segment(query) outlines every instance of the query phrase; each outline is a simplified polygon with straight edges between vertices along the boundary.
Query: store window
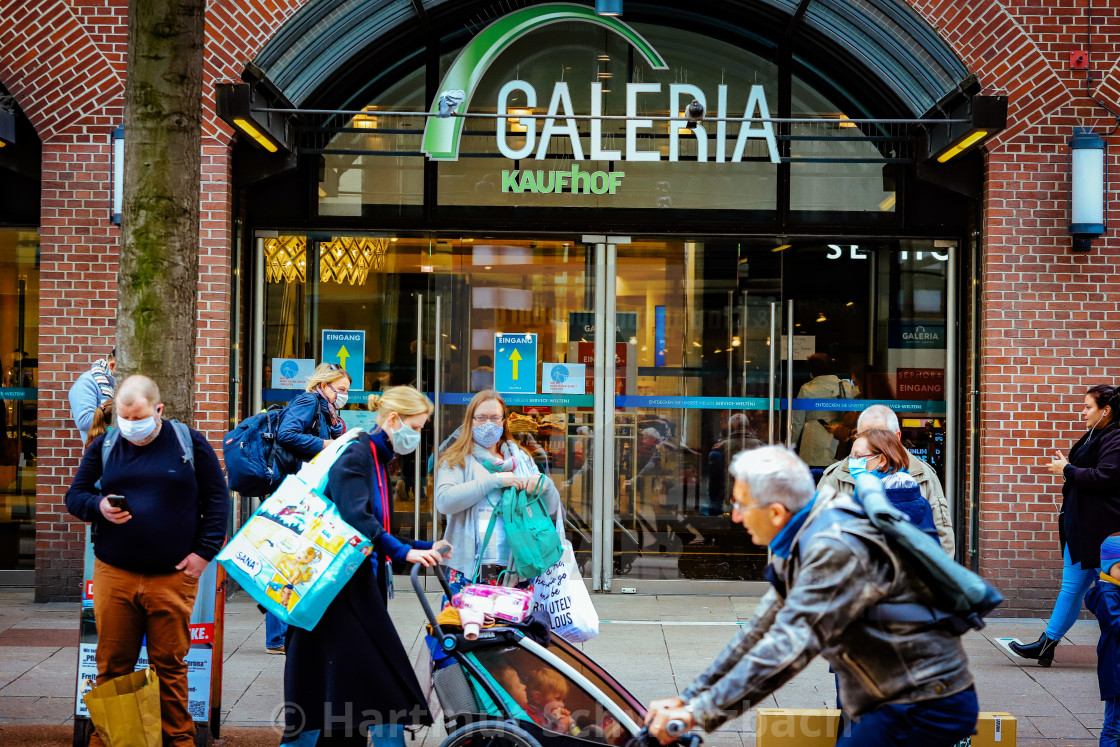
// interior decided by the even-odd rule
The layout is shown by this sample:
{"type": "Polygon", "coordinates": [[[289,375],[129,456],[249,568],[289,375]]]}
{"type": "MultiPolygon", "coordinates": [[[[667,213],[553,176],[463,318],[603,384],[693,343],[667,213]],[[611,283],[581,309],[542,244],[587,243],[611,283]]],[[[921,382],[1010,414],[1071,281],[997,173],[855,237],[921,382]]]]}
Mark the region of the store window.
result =
{"type": "Polygon", "coordinates": [[[39,258],[39,238],[36,230],[0,229],[0,350],[3,356],[2,377],[0,381],[0,574],[12,571],[33,571],[35,550],[34,534],[37,466],[39,258]]]}

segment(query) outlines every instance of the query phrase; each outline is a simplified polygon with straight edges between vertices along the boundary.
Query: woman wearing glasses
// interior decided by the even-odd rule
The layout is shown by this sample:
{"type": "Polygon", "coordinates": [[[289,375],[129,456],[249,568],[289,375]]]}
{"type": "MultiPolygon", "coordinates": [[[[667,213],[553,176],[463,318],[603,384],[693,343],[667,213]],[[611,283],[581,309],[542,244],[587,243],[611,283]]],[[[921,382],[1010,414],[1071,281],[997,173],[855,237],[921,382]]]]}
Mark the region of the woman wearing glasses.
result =
{"type": "Polygon", "coordinates": [[[509,552],[503,520],[495,519],[489,542],[482,547],[491,518],[504,490],[509,487],[532,491],[543,485],[543,498],[549,513],[554,515],[559,507],[559,494],[552,480],[540,473],[532,458],[512,439],[506,423],[507,410],[503,398],[493,390],[483,390],[473,397],[467,408],[463,426],[457,440],[440,455],[440,467],[435,489],[435,507],[447,517],[446,539],[458,550],[453,558],[445,563],[451,568],[450,581],[454,592],[473,579],[477,571],[479,582],[492,583],[501,581],[504,585],[518,580],[501,574],[509,566],[509,552]]]}
{"type": "Polygon", "coordinates": [[[351,376],[339,365],[323,363],[319,365],[308,379],[305,392],[294,398],[285,409],[278,427],[277,442],[290,454],[303,462],[309,461],[346,430],[339,412],[346,404],[351,383],[351,376]]]}
{"type": "Polygon", "coordinates": [[[882,481],[886,495],[892,506],[906,514],[912,523],[940,543],[930,503],[922,496],[917,482],[908,472],[909,454],[895,433],[885,429],[868,429],[859,432],[848,459],[849,470],[853,478],[864,472],[872,474],[882,481]]]}

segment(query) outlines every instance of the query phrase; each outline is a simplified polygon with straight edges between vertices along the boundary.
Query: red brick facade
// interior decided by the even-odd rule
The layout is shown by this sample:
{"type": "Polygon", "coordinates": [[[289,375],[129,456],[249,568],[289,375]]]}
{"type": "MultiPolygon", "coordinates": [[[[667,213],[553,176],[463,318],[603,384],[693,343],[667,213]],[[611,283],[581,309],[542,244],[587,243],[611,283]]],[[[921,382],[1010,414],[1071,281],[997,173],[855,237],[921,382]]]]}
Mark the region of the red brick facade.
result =
{"type": "MultiPolygon", "coordinates": [[[[1094,78],[1092,94],[1120,112],[1120,15],[1098,0],[1089,45],[1086,0],[1014,4],[949,0],[912,0],[911,6],[935,28],[987,90],[1010,96],[1008,128],[988,145],[986,195],[984,200],[980,465],[980,566],[1010,597],[1003,614],[1038,616],[1050,609],[1061,573],[1055,521],[1060,482],[1042,469],[1055,449],[1066,450],[1080,432],[1076,408],[1088,385],[1120,379],[1114,366],[1120,322],[1120,239],[1109,233],[1086,255],[1072,254],[1066,224],[1067,176],[1066,144],[1075,125],[1090,125],[1104,134],[1116,121],[1086,94],[1085,72],[1070,69],[1069,52],[1088,49],[1094,78]]],[[[81,525],[67,515],[61,499],[80,455],[64,395],[72,380],[112,343],[119,230],[109,223],[110,131],[122,118],[126,47],[125,0],[0,0],[0,77],[35,126],[43,143],[41,245],[42,260],[36,586],[39,601],[74,598],[81,562],[81,525]]],[[[231,132],[213,115],[212,83],[233,79],[302,2],[211,2],[207,18],[198,361],[197,385],[198,423],[215,441],[227,427],[229,376],[232,229],[229,166],[231,132]]]]}

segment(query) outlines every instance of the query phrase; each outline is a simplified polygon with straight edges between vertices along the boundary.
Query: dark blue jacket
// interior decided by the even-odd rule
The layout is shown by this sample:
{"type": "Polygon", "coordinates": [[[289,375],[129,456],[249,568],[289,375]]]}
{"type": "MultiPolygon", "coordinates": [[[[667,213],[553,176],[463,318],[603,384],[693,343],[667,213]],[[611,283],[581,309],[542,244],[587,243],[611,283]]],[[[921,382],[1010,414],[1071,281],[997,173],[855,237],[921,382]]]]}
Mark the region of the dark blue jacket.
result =
{"type": "Polygon", "coordinates": [[[1089,590],[1085,598],[1086,606],[1097,617],[1101,633],[1097,648],[1097,663],[1099,687],[1102,700],[1107,700],[1120,696],[1120,586],[1100,578],[1089,590]]]}
{"type": "Polygon", "coordinates": [[[931,505],[921,494],[920,489],[916,484],[910,487],[898,488],[886,488],[885,493],[890,503],[893,507],[906,514],[913,524],[937,541],[940,547],[940,540],[933,516],[931,505]]]}
{"type": "Polygon", "coordinates": [[[389,557],[395,565],[403,563],[410,549],[430,549],[433,543],[419,540],[400,539],[385,530],[386,521],[383,511],[383,500],[380,487],[383,482],[389,492],[384,501],[392,513],[393,500],[387,468],[389,463],[395,456],[389,437],[384,431],[378,430],[371,434],[357,436],[354,443],[346,448],[329,470],[325,495],[336,505],[343,520],[370,539],[374,549],[372,557],[378,586],[383,599],[387,599],[387,580],[383,571],[383,559],[389,557]],[[379,480],[370,446],[371,442],[376,449],[381,475],[379,480]]]}
{"type": "Polygon", "coordinates": [[[122,438],[117,440],[103,465],[101,448],[105,435],[96,437],[85,452],[65,500],[68,511],[81,520],[92,523],[94,552],[98,559],[115,567],[139,573],[174,573],[176,565],[192,552],[208,561],[212,560],[224,542],[230,503],[228,488],[215,452],[201,432],[190,429],[194,451],[194,470],[183,458],[183,451],[170,423],[164,421],[155,440],[140,447],[122,438]],[[133,518],[121,524],[114,524],[105,519],[99,508],[103,495],[122,494],[128,502],[133,518]],[[102,490],[95,486],[100,479],[102,490]]]}
{"type": "Polygon", "coordinates": [[[308,461],[324,449],[324,440],[339,437],[343,431],[342,425],[331,427],[330,404],[322,394],[313,391],[302,393],[292,400],[283,412],[278,428],[277,439],[280,445],[299,460],[308,461]]]}

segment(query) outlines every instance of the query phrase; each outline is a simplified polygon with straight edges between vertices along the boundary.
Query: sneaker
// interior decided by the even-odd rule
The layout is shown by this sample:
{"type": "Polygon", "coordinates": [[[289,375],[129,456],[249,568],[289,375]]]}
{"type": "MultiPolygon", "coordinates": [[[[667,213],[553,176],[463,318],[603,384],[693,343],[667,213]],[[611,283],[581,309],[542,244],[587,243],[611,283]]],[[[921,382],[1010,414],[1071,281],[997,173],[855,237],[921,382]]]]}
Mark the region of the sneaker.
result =
{"type": "Polygon", "coordinates": [[[286,653],[286,646],[280,646],[275,648],[266,648],[266,652],[270,654],[283,655],[286,653]]]}

